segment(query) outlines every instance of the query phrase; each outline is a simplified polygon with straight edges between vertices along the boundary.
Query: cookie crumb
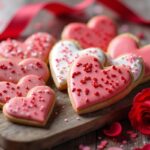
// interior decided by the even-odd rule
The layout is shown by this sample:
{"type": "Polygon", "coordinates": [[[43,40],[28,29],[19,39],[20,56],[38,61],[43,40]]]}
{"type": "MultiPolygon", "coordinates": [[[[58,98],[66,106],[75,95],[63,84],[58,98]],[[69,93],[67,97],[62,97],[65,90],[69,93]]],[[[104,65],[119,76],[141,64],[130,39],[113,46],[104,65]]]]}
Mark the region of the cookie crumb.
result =
{"type": "Polygon", "coordinates": [[[66,122],[68,122],[68,119],[66,118],[63,120],[66,122]]]}
{"type": "Polygon", "coordinates": [[[120,32],[128,32],[129,30],[129,26],[127,24],[123,24],[120,28],[120,32]]]}
{"type": "Polygon", "coordinates": [[[98,150],[102,150],[107,146],[108,142],[107,140],[102,140],[98,146],[97,147],[98,150]]]}
{"type": "Polygon", "coordinates": [[[88,146],[81,144],[79,146],[79,150],[90,150],[92,149],[88,146]]]}
{"type": "Polygon", "coordinates": [[[80,118],[78,117],[76,117],[76,120],[80,120],[80,118]]]}
{"type": "Polygon", "coordinates": [[[145,34],[142,32],[141,32],[137,34],[137,37],[142,40],[145,39],[145,34]]]}

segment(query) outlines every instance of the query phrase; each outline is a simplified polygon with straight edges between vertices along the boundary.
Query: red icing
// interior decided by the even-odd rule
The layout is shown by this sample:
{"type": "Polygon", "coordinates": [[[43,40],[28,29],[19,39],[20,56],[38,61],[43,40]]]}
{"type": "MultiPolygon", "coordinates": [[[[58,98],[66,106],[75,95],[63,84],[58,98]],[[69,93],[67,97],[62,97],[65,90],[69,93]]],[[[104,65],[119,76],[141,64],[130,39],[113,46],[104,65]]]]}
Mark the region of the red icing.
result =
{"type": "Polygon", "coordinates": [[[86,81],[85,80],[81,80],[79,81],[83,84],[86,84],[86,81]]]}
{"type": "Polygon", "coordinates": [[[87,63],[83,65],[85,73],[86,72],[91,72],[92,70],[92,66],[93,68],[92,64],[89,64],[87,63]]]}
{"type": "Polygon", "coordinates": [[[117,76],[114,74],[111,75],[112,78],[116,78],[117,76]]]}
{"type": "Polygon", "coordinates": [[[99,92],[95,92],[95,94],[94,92],[95,96],[100,96],[99,92]]]}
{"type": "Polygon", "coordinates": [[[5,82],[5,81],[0,82],[0,88],[2,92],[0,94],[0,103],[3,104],[5,103],[10,99],[16,96],[26,96],[26,95],[30,89],[31,89],[36,86],[40,85],[44,85],[45,84],[43,80],[39,80],[39,77],[35,75],[28,75],[20,79],[17,85],[13,83],[9,82],[5,82]]]}
{"type": "Polygon", "coordinates": [[[112,20],[106,16],[97,16],[90,20],[87,26],[85,24],[81,23],[72,23],[67,26],[64,30],[62,36],[63,39],[74,39],[78,41],[80,41],[79,42],[83,48],[94,47],[98,47],[104,49],[105,51],[109,43],[114,37],[116,34],[116,27],[112,20]]]}
{"type": "Polygon", "coordinates": [[[72,92],[75,92],[76,90],[76,88],[74,88],[73,87],[72,92]]]}
{"type": "Polygon", "coordinates": [[[25,59],[19,62],[14,61],[16,60],[8,59],[4,59],[0,60],[0,81],[10,81],[16,83],[20,80],[23,76],[33,74],[42,77],[46,82],[49,76],[49,71],[46,63],[45,63],[39,59],[33,58],[27,58],[29,59],[25,59]],[[37,65],[38,63],[38,67],[37,65]]]}
{"type": "Polygon", "coordinates": [[[121,75],[122,73],[121,69],[118,69],[118,71],[121,75]]]}
{"type": "Polygon", "coordinates": [[[77,67],[79,67],[83,64],[81,63],[79,63],[78,62],[77,67]]]}
{"type": "Polygon", "coordinates": [[[149,57],[150,49],[150,45],[145,46],[141,48],[138,48],[138,44],[136,39],[132,36],[134,35],[127,34],[123,34],[123,35],[118,36],[113,40],[112,41],[109,46],[108,48],[108,52],[112,58],[116,58],[124,54],[131,53],[135,54],[143,58],[145,66],[145,76],[149,76],[150,74],[150,61],[149,57]]]}
{"type": "Polygon", "coordinates": [[[71,69],[70,79],[68,84],[70,84],[69,89],[71,92],[72,90],[75,92],[72,92],[71,95],[73,96],[71,96],[74,102],[76,109],[81,109],[89,107],[94,104],[96,104],[105,101],[110,98],[111,98],[125,89],[132,81],[132,79],[129,72],[123,67],[121,67],[115,66],[115,70],[113,65],[104,69],[106,70],[99,69],[102,67],[98,61],[94,61],[93,57],[91,56],[81,56],[83,57],[79,57],[74,63],[71,69]],[[84,65],[88,63],[88,64],[92,64],[92,71],[90,72],[85,72],[84,69],[85,69],[84,65]],[[79,72],[78,71],[82,72],[79,74],[77,78],[72,78],[72,74],[75,72],[79,72]],[[84,84],[79,81],[84,80],[88,77],[90,77],[88,81],[84,84]],[[80,68],[75,65],[79,63],[82,62],[83,65],[80,68]],[[74,91],[73,89],[77,89],[81,89],[80,92],[77,90],[78,91],[74,91]],[[122,74],[119,73],[118,70],[121,70],[122,74]],[[98,70],[98,73],[95,73],[95,70],[98,70]],[[108,81],[107,76],[111,77],[110,78],[108,81]],[[76,83],[75,85],[72,83],[76,83]],[[107,74],[104,73],[107,72],[107,74]],[[116,78],[113,77],[116,76],[116,78]]]}
{"type": "Polygon", "coordinates": [[[51,110],[55,99],[54,100],[55,94],[54,92],[50,87],[46,86],[37,86],[33,88],[29,91],[27,97],[18,97],[12,98],[9,102],[4,105],[4,113],[8,113],[9,115],[17,118],[18,119],[25,119],[35,121],[41,123],[45,122],[47,119],[48,115],[51,110]],[[40,93],[38,92],[41,91],[40,93]]]}
{"type": "Polygon", "coordinates": [[[87,87],[85,90],[85,94],[88,95],[89,93],[89,89],[87,87]]]}
{"type": "Polygon", "coordinates": [[[79,70],[78,72],[74,72],[72,76],[74,78],[79,75],[81,74],[79,70]]]}

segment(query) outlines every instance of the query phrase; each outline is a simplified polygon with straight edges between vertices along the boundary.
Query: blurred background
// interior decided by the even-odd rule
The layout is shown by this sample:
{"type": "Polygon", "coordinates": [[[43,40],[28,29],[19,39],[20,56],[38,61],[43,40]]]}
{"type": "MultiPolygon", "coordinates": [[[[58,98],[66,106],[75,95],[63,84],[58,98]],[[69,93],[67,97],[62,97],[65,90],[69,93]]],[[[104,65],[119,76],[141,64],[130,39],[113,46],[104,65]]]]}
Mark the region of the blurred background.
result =
{"type": "MultiPolygon", "coordinates": [[[[64,26],[65,25],[70,22],[75,21],[80,21],[84,22],[88,20],[91,16],[105,14],[110,16],[115,19],[118,23],[118,27],[122,29],[122,25],[123,27],[123,31],[119,29],[119,32],[123,32],[127,30],[130,31],[130,27],[135,26],[135,24],[130,23],[120,19],[117,15],[102,5],[98,4],[99,3],[94,3],[93,5],[89,7],[86,11],[86,15],[85,17],[73,18],[66,17],[57,18],[50,13],[46,11],[45,10],[40,12],[39,15],[34,18],[28,26],[23,34],[25,36],[29,35],[34,32],[36,32],[40,30],[42,31],[46,31],[51,33],[58,38],[59,38],[59,34],[64,26]],[[128,27],[124,25],[128,24],[128,27]]],[[[30,3],[43,2],[52,2],[49,0],[0,0],[0,32],[3,30],[17,10],[19,8],[23,5],[30,3]]],[[[150,9],[150,1],[148,0],[122,0],[126,5],[134,10],[140,15],[144,17],[146,19],[150,19],[150,9]]],[[[72,6],[82,1],[80,0],[60,0],[58,1],[61,2],[65,3],[72,6]]],[[[133,29],[132,28],[131,32],[137,34],[142,31],[139,27],[138,31],[133,29]]],[[[145,28],[146,30],[150,30],[146,27],[145,28]]],[[[55,2],[59,0],[57,0],[53,0],[55,2]]],[[[148,34],[147,32],[144,34],[148,34]]]]}

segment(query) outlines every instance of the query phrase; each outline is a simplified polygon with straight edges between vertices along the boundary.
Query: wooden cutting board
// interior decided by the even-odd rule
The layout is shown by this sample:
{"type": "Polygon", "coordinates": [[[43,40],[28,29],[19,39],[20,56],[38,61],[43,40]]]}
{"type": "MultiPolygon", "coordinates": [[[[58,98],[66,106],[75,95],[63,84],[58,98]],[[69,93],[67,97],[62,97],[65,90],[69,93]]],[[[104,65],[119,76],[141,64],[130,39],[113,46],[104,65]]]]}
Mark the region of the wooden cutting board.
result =
{"type": "Polygon", "coordinates": [[[135,89],[127,96],[119,102],[115,104],[110,107],[95,112],[80,116],[75,113],[69,101],[69,96],[68,98],[67,92],[61,92],[57,90],[52,82],[50,84],[52,88],[56,91],[57,98],[57,102],[53,113],[49,121],[48,122],[46,127],[42,128],[19,125],[10,122],[5,119],[2,113],[0,113],[0,146],[4,148],[4,149],[15,150],[33,150],[49,148],[56,145],[64,142],[71,139],[82,135],[93,130],[97,129],[110,122],[115,120],[124,118],[124,116],[127,116],[127,113],[132,102],[132,98],[137,92],[145,87],[146,87],[150,86],[150,83],[146,83],[139,86],[135,89]],[[68,122],[65,121],[67,118],[68,122]]]}
{"type": "MultiPolygon", "coordinates": [[[[57,90],[51,81],[51,86],[56,92],[57,98],[57,102],[53,113],[45,128],[32,127],[14,124],[6,120],[0,111],[0,146],[7,150],[36,150],[49,148],[56,145],[84,134],[97,129],[101,127],[106,124],[115,120],[122,119],[127,116],[129,108],[132,102],[132,100],[135,94],[142,89],[150,86],[150,82],[143,84],[139,86],[135,89],[127,96],[119,102],[115,104],[110,107],[100,110],[96,112],[80,116],[77,115],[72,108],[68,97],[67,92],[61,92],[57,90]],[[68,122],[63,121],[67,118],[68,122]]],[[[58,38],[60,38],[60,34],[64,26],[70,22],[75,21],[87,21],[88,17],[86,19],[82,18],[72,18],[65,18],[67,17],[59,18],[53,18],[52,22],[47,13],[42,16],[38,16],[38,20],[46,26],[44,30],[50,32],[58,38]],[[50,24],[47,26],[45,25],[50,24]]],[[[149,28],[136,26],[135,24],[130,24],[131,31],[134,33],[141,31],[141,29],[145,31],[145,33],[149,33],[149,28]]],[[[32,26],[26,33],[25,35],[30,35],[33,31],[32,26]]],[[[104,14],[112,15],[112,13],[104,10],[104,14]]],[[[77,1],[69,0],[71,1],[63,0],[72,3],[77,3],[77,1]]],[[[89,14],[91,18],[92,9],[89,9],[89,14]]],[[[122,24],[120,20],[117,20],[117,25],[122,24]]],[[[147,13],[148,9],[145,8],[143,12],[147,13]]],[[[8,17],[8,12],[4,14],[4,16],[8,17]]],[[[144,6],[140,2],[138,6],[144,6]]],[[[128,0],[131,4],[133,2],[128,0]]],[[[11,9],[15,6],[11,7],[11,9]]]]}

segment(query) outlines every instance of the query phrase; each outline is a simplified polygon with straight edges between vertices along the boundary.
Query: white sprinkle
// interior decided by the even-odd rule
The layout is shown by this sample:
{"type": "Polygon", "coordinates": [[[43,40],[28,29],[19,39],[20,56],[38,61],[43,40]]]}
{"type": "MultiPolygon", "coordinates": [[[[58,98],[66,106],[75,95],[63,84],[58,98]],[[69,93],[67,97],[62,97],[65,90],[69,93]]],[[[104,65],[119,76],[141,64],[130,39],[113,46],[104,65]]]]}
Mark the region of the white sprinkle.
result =
{"type": "Polygon", "coordinates": [[[28,45],[27,50],[31,51],[29,50],[32,50],[32,48],[33,47],[29,46],[28,45]]]}
{"type": "Polygon", "coordinates": [[[68,119],[66,118],[63,120],[66,122],[68,122],[68,119]]]}
{"type": "Polygon", "coordinates": [[[99,136],[98,139],[101,140],[103,138],[99,136]]]}
{"type": "Polygon", "coordinates": [[[80,118],[78,117],[76,117],[76,120],[80,120],[80,118]]]}
{"type": "Polygon", "coordinates": [[[32,51],[31,56],[36,57],[38,56],[38,53],[37,52],[33,52],[32,51]]]}
{"type": "Polygon", "coordinates": [[[9,80],[12,80],[12,77],[9,77],[9,80]]]}

